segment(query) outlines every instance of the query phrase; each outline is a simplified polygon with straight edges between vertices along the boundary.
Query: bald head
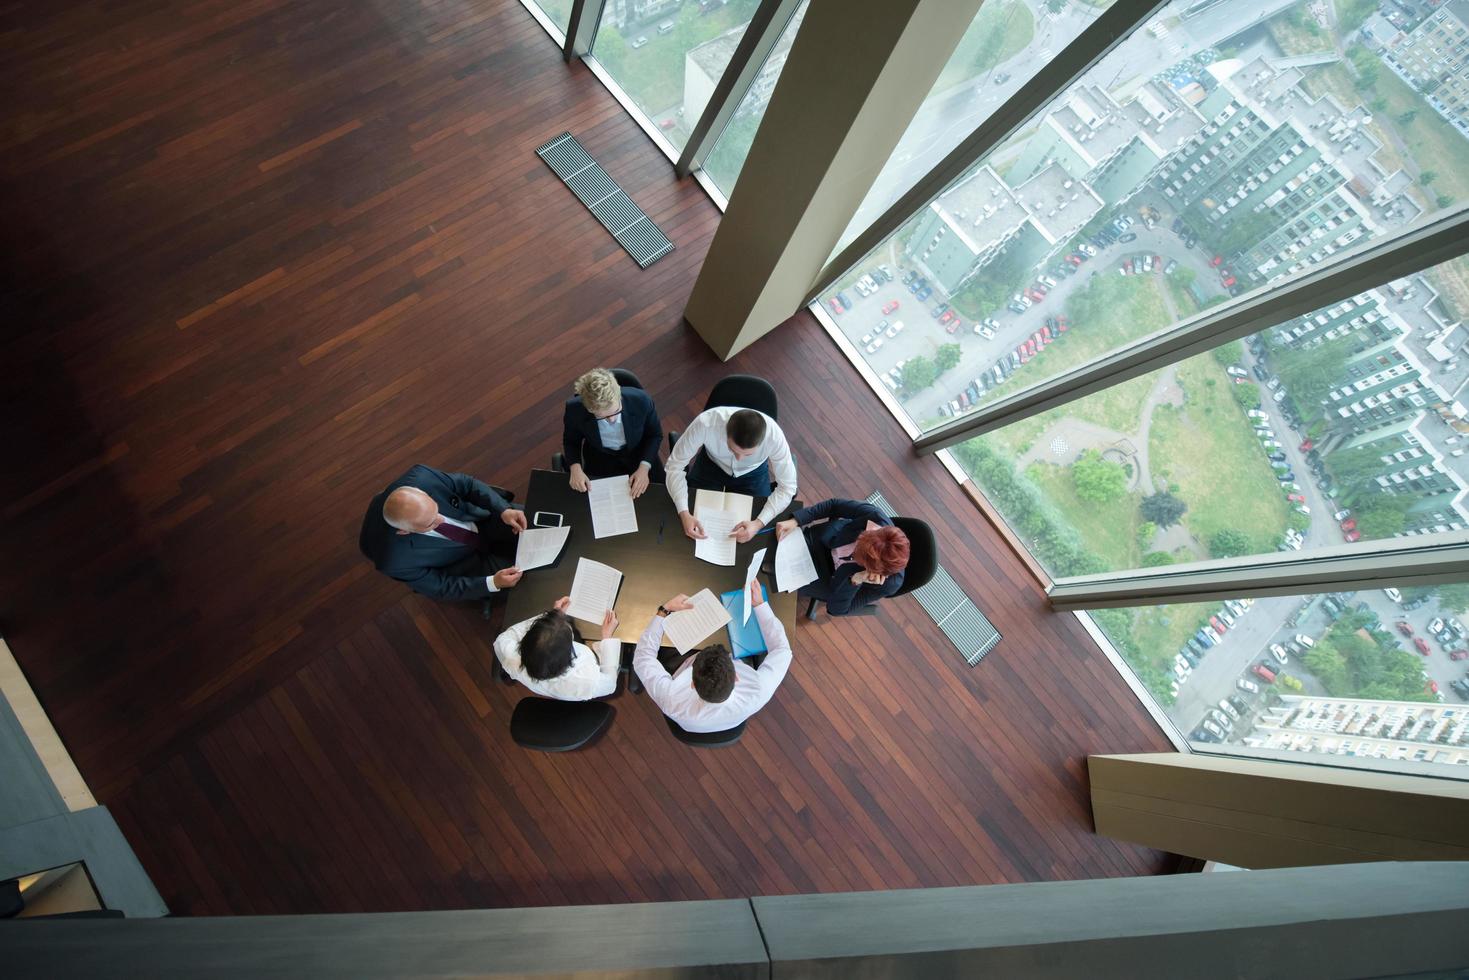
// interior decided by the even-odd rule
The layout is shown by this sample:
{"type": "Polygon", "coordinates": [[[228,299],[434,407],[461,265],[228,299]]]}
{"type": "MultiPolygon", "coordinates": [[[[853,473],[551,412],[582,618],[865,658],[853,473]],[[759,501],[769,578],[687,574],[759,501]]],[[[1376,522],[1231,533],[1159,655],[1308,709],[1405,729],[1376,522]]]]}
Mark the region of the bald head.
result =
{"type": "Polygon", "coordinates": [[[441,521],[437,505],[429,495],[414,487],[401,487],[389,494],[384,503],[383,516],[386,522],[401,534],[432,531],[441,521]]]}

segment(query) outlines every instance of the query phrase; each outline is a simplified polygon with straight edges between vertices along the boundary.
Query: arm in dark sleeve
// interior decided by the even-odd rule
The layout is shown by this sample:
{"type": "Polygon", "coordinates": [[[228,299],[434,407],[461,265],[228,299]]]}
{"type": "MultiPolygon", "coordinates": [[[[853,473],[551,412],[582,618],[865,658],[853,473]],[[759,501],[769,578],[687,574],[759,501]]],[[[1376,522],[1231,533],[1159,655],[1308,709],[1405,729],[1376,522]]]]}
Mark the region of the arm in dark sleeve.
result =
{"type": "Polygon", "coordinates": [[[582,436],[577,427],[580,417],[585,411],[578,399],[571,399],[566,402],[563,418],[563,454],[568,470],[572,464],[582,465],[582,436]]]}
{"type": "Polygon", "coordinates": [[[659,462],[658,458],[663,435],[659,418],[652,398],[647,397],[647,415],[643,425],[643,429],[639,447],[639,455],[640,459],[649,463],[650,467],[656,469],[659,462]]]}
{"type": "Polygon", "coordinates": [[[795,512],[792,516],[800,526],[822,519],[845,519],[871,520],[881,524],[889,523],[886,517],[871,504],[865,502],[841,498],[832,498],[808,506],[795,512]]]}
{"type": "Polygon", "coordinates": [[[462,500],[484,509],[495,515],[499,515],[511,505],[487,484],[471,476],[461,473],[449,473],[448,477],[451,483],[452,492],[462,500]]]}
{"type": "Polygon", "coordinates": [[[440,569],[423,568],[393,570],[388,572],[391,577],[406,584],[414,591],[440,601],[465,601],[485,598],[491,594],[485,575],[460,575],[450,574],[440,569]]]}
{"type": "Polygon", "coordinates": [[[886,597],[893,595],[901,586],[903,579],[901,575],[890,576],[880,585],[855,585],[851,578],[862,569],[854,563],[846,563],[835,572],[829,584],[829,593],[825,601],[828,613],[834,616],[846,615],[886,597]]]}

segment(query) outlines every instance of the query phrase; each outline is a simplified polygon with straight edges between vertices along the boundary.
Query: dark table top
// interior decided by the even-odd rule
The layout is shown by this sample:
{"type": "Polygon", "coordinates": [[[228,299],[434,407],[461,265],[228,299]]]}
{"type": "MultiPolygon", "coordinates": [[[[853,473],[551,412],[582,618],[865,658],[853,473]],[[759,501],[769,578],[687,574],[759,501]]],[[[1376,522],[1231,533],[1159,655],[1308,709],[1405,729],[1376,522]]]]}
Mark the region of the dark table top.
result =
{"type": "MultiPolygon", "coordinates": [[[[775,533],[758,534],[749,542],[738,545],[735,565],[718,566],[694,557],[694,540],[687,538],[665,487],[654,483],[634,502],[639,528],[637,532],[598,539],[594,537],[588,494],[571,490],[566,473],[539,469],[531,473],[525,511],[532,524],[536,511],[560,512],[572,529],[561,555],[553,565],[530,570],[507,594],[506,626],[517,623],[550,609],[558,598],[568,595],[580,556],[608,564],[624,574],[614,609],[621,620],[615,638],[635,644],[662,602],[679,592],[691,595],[706,587],[719,594],[741,587],[748,562],[760,548],[768,548],[765,569],[773,568],[775,533]]],[[[762,571],[759,577],[765,585],[773,611],[792,636],[797,608],[796,593],[777,593],[772,573],[762,571]]],[[[600,635],[597,628],[577,620],[582,635],[592,638],[600,635]]],[[[754,513],[758,514],[765,499],[755,498],[754,513]]],[[[800,504],[794,501],[781,520],[800,504]]]]}

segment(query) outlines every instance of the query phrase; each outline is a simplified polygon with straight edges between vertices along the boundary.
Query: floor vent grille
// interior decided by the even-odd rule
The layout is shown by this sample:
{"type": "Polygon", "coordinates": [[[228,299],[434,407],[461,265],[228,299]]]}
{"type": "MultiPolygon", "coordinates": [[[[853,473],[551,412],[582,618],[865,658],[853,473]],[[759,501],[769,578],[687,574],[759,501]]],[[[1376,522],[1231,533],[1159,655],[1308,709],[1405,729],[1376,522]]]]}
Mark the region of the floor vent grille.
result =
{"type": "Polygon", "coordinates": [[[674,249],[674,245],[628,195],[615,182],[570,133],[564,133],[537,149],[537,154],[642,268],[646,268],[674,249]]]}

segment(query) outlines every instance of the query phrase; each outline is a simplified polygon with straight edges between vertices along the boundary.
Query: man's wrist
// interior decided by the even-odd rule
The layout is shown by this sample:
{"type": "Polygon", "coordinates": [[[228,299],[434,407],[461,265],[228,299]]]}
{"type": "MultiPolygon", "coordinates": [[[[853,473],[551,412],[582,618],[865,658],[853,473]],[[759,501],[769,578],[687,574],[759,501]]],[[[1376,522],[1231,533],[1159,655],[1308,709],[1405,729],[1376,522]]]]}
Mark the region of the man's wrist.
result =
{"type": "Polygon", "coordinates": [[[642,460],[639,464],[639,469],[650,470],[652,464],[646,460],[642,460]]]}
{"type": "Polygon", "coordinates": [[[669,615],[669,610],[664,605],[660,604],[657,608],[656,615],[661,618],[669,615]]]}

